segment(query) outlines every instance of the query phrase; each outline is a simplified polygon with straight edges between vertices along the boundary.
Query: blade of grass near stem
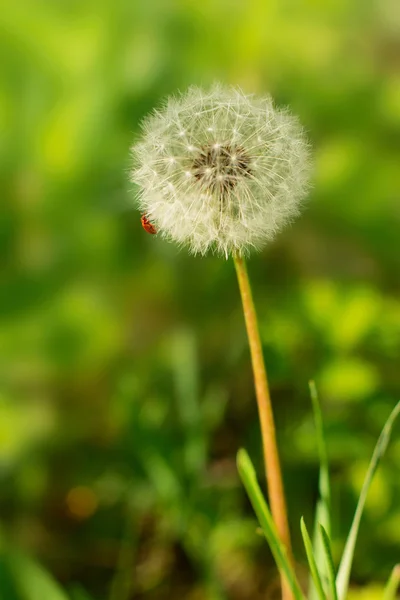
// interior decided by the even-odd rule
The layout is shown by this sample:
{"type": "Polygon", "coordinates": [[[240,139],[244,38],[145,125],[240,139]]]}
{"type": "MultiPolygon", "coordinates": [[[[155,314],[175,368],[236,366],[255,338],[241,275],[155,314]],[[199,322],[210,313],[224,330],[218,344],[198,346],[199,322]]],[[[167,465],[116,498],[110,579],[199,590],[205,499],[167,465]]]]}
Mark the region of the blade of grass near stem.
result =
{"type": "MultiPolygon", "coordinates": [[[[329,475],[329,468],[327,451],[323,425],[322,412],[316,387],[314,382],[310,381],[309,385],[313,408],[315,425],[317,437],[318,451],[320,464],[319,485],[320,503],[318,509],[319,513],[317,523],[321,523],[324,527],[329,536],[330,534],[331,524],[330,513],[331,497],[329,475]]],[[[316,530],[319,528],[316,525],[316,530]]]]}
{"type": "Polygon", "coordinates": [[[328,577],[330,593],[331,600],[338,600],[337,587],[336,588],[335,574],[334,563],[332,554],[331,547],[330,539],[323,525],[319,524],[319,529],[322,541],[323,549],[325,554],[325,558],[327,566],[328,577]]]}
{"type": "Polygon", "coordinates": [[[393,569],[386,585],[383,596],[383,600],[395,600],[397,591],[399,587],[400,581],[400,564],[397,564],[393,569]]]}
{"type": "Polygon", "coordinates": [[[361,519],[366,499],[373,477],[381,459],[385,452],[389,441],[393,425],[400,412],[400,401],[392,411],[384,426],[374,450],[363,484],[353,520],[342,557],[337,577],[337,587],[339,600],[344,600],[347,595],[351,569],[358,532],[361,519]]]}
{"type": "MultiPolygon", "coordinates": [[[[330,515],[331,505],[331,500],[328,459],[323,423],[322,413],[316,386],[314,381],[309,381],[310,394],[312,402],[320,466],[319,477],[319,497],[317,502],[314,525],[313,536],[313,550],[316,562],[317,568],[324,581],[328,580],[327,566],[325,560],[325,555],[319,530],[319,522],[323,525],[329,537],[331,533],[331,519],[330,515]]],[[[313,579],[310,574],[309,588],[309,600],[316,600],[318,595],[313,579]]]]}
{"type": "Polygon", "coordinates": [[[318,569],[314,555],[313,549],[310,537],[307,530],[303,517],[301,517],[300,526],[307,557],[310,569],[310,573],[314,584],[317,595],[321,600],[326,600],[326,598],[318,569]]]}
{"type": "Polygon", "coordinates": [[[300,522],[300,526],[301,534],[303,537],[304,547],[306,551],[307,556],[308,564],[310,568],[310,575],[312,579],[314,584],[317,597],[321,600],[326,600],[325,594],[321,579],[316,562],[312,545],[310,537],[308,533],[306,525],[302,516],[300,522]]]}
{"type": "Polygon", "coordinates": [[[283,573],[296,600],[305,600],[293,569],[287,557],[286,551],[277,534],[275,526],[270,512],[261,490],[258,484],[254,467],[246,451],[242,448],[237,455],[237,464],[239,473],[252,505],[275,560],[279,570],[283,573]]]}

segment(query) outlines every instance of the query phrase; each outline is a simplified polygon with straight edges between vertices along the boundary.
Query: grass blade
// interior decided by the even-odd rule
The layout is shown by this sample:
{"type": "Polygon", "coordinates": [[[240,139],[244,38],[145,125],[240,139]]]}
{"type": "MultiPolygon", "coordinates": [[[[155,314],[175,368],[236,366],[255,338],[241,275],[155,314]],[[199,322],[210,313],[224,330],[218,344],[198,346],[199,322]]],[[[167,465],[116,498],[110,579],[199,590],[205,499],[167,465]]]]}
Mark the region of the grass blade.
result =
{"type": "Polygon", "coordinates": [[[257,481],[255,470],[247,453],[244,449],[240,449],[237,455],[237,464],[239,473],[252,505],[268,543],[279,570],[283,573],[296,600],[305,600],[293,569],[287,557],[286,551],[277,534],[276,529],[271,514],[257,481]]]}
{"type": "Polygon", "coordinates": [[[315,559],[311,540],[306,527],[303,516],[300,522],[301,531],[308,561],[310,569],[311,576],[315,587],[316,592],[320,600],[326,600],[326,598],[321,580],[315,559]]]}
{"type": "Polygon", "coordinates": [[[397,564],[393,569],[386,585],[383,596],[383,600],[395,600],[397,591],[399,587],[400,581],[400,564],[397,564]]]}
{"type": "Polygon", "coordinates": [[[317,523],[322,523],[329,536],[330,534],[330,513],[331,499],[329,475],[329,467],[327,450],[324,432],[322,413],[317,391],[314,381],[310,381],[309,384],[313,408],[315,425],[317,437],[318,450],[320,465],[319,486],[319,490],[321,501],[321,507],[320,511],[323,518],[318,520],[317,523]]]}
{"type": "MultiPolygon", "coordinates": [[[[309,386],[313,409],[315,426],[317,438],[318,452],[320,465],[319,480],[319,497],[316,508],[313,536],[313,551],[318,571],[321,575],[324,581],[328,581],[328,575],[325,555],[319,530],[319,522],[323,525],[329,537],[331,533],[331,519],[330,515],[331,507],[331,499],[328,458],[323,425],[322,413],[316,386],[314,381],[310,381],[309,386]]],[[[316,600],[319,595],[314,585],[314,581],[311,574],[309,584],[309,600],[316,600]]]]}
{"type": "Polygon", "coordinates": [[[331,600],[338,600],[337,587],[336,587],[334,563],[332,554],[330,540],[328,535],[323,525],[319,524],[319,529],[321,537],[327,568],[329,587],[331,600]]]}
{"type": "Polygon", "coordinates": [[[380,435],[372,456],[363,484],[353,520],[347,540],[340,565],[337,578],[337,587],[339,600],[345,600],[347,593],[349,582],[351,569],[358,532],[361,519],[366,499],[373,477],[381,459],[385,452],[389,441],[393,425],[400,412],[400,402],[398,402],[388,418],[380,435]]]}
{"type": "Polygon", "coordinates": [[[8,557],[8,562],[10,570],[13,576],[20,595],[20,598],[24,600],[68,600],[68,595],[50,574],[38,563],[26,555],[16,551],[8,557]]]}

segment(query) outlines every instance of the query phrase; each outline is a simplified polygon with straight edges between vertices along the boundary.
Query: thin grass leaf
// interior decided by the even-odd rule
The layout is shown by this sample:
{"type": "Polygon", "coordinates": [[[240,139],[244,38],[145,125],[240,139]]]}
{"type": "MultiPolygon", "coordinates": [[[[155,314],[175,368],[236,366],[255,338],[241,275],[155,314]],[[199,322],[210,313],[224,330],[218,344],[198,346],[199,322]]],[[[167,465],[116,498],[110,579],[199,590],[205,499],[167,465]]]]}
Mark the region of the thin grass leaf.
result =
{"type": "Polygon", "coordinates": [[[23,600],[69,600],[67,594],[49,573],[37,562],[22,553],[16,551],[9,555],[7,560],[9,568],[19,592],[19,597],[23,600]]]}
{"type": "Polygon", "coordinates": [[[279,538],[270,512],[266,502],[257,481],[255,470],[247,453],[244,449],[240,449],[237,455],[237,465],[239,473],[252,505],[266,538],[279,570],[283,573],[296,600],[305,600],[294,571],[287,557],[286,550],[279,538]]]}
{"type": "MultiPolygon", "coordinates": [[[[309,386],[313,409],[315,427],[316,431],[319,460],[320,464],[319,481],[319,498],[317,502],[313,533],[313,551],[318,571],[325,583],[328,579],[328,575],[324,551],[318,525],[322,523],[329,537],[331,533],[331,499],[328,458],[323,423],[322,413],[316,386],[314,381],[310,381],[309,386]]],[[[314,585],[312,576],[310,573],[309,590],[309,600],[317,600],[319,595],[314,585]]]]}
{"type": "Polygon", "coordinates": [[[301,517],[300,526],[307,557],[310,569],[311,576],[315,587],[316,592],[320,600],[326,600],[326,598],[321,579],[319,573],[314,555],[312,544],[311,540],[306,527],[303,516],[301,517]]]}
{"type": "Polygon", "coordinates": [[[400,412],[400,402],[398,402],[386,422],[376,445],[365,477],[352,523],[340,564],[337,579],[337,587],[339,600],[344,600],[347,594],[353,557],[361,519],[366,499],[372,480],[380,461],[384,454],[388,445],[393,425],[400,412]]]}
{"type": "Polygon", "coordinates": [[[386,585],[383,596],[383,600],[395,600],[397,591],[399,587],[400,581],[400,564],[397,564],[393,569],[386,585]]]}
{"type": "Polygon", "coordinates": [[[322,413],[316,386],[314,381],[310,381],[309,384],[313,408],[315,426],[316,430],[319,459],[320,463],[319,486],[320,502],[317,511],[321,514],[317,514],[316,527],[316,531],[318,528],[318,522],[322,524],[330,537],[331,530],[331,521],[330,517],[331,499],[328,456],[324,431],[322,413]]]}
{"type": "Polygon", "coordinates": [[[327,568],[330,596],[331,600],[338,600],[337,587],[336,587],[334,563],[331,549],[331,545],[329,537],[325,529],[322,524],[319,524],[319,529],[322,541],[325,557],[327,568]]]}
{"type": "Polygon", "coordinates": [[[320,495],[325,507],[325,523],[323,523],[325,529],[330,536],[330,510],[331,498],[329,474],[329,466],[327,450],[323,422],[323,417],[316,386],[314,380],[309,382],[310,393],[313,407],[314,419],[317,437],[317,441],[320,466],[319,489],[320,495]]]}

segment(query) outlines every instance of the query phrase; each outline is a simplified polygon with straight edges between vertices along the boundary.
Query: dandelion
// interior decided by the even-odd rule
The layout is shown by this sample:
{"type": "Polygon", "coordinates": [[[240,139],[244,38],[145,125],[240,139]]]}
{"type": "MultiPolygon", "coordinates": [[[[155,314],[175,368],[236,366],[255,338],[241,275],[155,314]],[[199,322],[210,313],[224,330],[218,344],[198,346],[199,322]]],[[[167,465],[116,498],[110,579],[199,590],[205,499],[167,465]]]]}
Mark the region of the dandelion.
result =
{"type": "MultiPolygon", "coordinates": [[[[273,414],[255,309],[251,289],[243,256],[260,249],[297,215],[308,188],[309,172],[309,153],[308,144],[298,120],[287,111],[276,108],[269,96],[258,98],[244,94],[241,90],[216,85],[206,92],[194,87],[178,98],[170,98],[161,110],[157,110],[144,121],[141,139],[132,148],[134,161],[131,178],[140,187],[139,206],[143,214],[142,225],[152,233],[157,232],[196,253],[204,255],[210,250],[227,257],[232,254],[236,268],[250,348],[262,439],[264,460],[271,510],[280,539],[286,548],[287,556],[291,559],[291,544],[273,414]]],[[[291,600],[292,594],[285,573],[281,571],[283,600],[291,600]]]]}
{"type": "Polygon", "coordinates": [[[202,255],[211,250],[227,257],[231,254],[246,255],[253,249],[260,250],[286,224],[296,216],[307,191],[309,174],[308,145],[298,120],[286,111],[275,107],[270,96],[258,98],[245,94],[239,89],[216,85],[207,92],[195,87],[191,88],[181,97],[168,99],[163,109],[154,111],[144,122],[142,137],[132,148],[134,160],[131,178],[140,188],[139,207],[162,235],[202,255]]]}

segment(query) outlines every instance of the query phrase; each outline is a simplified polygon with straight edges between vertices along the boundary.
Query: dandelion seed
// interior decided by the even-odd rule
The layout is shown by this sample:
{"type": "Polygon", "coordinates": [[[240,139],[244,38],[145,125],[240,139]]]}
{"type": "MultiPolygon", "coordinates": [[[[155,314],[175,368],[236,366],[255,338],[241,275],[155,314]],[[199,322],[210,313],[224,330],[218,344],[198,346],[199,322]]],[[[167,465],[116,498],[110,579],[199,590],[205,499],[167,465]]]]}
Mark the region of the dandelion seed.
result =
{"type": "Polygon", "coordinates": [[[153,113],[144,120],[142,137],[132,148],[134,160],[131,179],[140,186],[139,207],[154,223],[161,235],[188,247],[194,253],[206,254],[210,249],[226,256],[230,254],[245,255],[252,249],[261,249],[280,229],[297,215],[308,188],[309,174],[309,149],[303,131],[296,118],[284,110],[276,109],[270,96],[259,98],[247,95],[238,89],[215,85],[208,92],[194,87],[177,99],[169,99],[164,108],[153,113]]]}

